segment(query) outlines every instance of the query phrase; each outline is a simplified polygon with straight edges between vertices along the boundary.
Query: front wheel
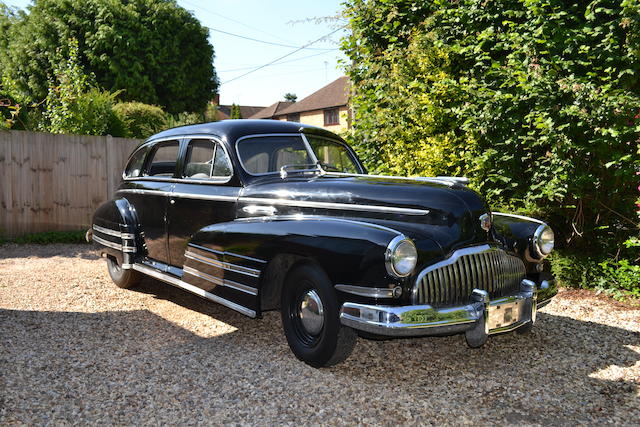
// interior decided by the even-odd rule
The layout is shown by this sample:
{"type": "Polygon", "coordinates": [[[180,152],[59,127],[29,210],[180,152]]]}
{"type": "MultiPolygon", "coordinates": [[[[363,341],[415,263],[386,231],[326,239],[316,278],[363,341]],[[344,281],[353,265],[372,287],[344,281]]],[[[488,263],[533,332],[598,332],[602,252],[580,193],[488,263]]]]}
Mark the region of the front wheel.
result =
{"type": "Polygon", "coordinates": [[[312,265],[302,265],[289,273],[284,285],[281,300],[281,312],[284,331],[290,347],[297,358],[314,367],[332,366],[346,360],[353,350],[357,336],[354,330],[342,325],[339,318],[339,305],[330,281],[322,269],[312,265]]]}
{"type": "Polygon", "coordinates": [[[111,258],[107,258],[107,265],[110,276],[113,282],[119,287],[125,289],[129,289],[137,285],[141,281],[142,277],[141,273],[130,269],[123,269],[115,260],[111,258]]]}

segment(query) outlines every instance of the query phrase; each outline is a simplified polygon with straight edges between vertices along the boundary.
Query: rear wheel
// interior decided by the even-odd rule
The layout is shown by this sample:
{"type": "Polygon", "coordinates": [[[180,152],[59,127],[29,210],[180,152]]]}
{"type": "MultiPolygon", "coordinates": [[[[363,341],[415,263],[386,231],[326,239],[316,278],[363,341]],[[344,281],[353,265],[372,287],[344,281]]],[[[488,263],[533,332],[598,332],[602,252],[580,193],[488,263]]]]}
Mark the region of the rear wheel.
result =
{"type": "Polygon", "coordinates": [[[135,286],[140,282],[142,278],[142,274],[138,272],[131,269],[124,269],[119,265],[115,259],[111,258],[107,258],[107,265],[110,276],[113,282],[119,287],[125,289],[129,289],[135,286]]]}
{"type": "Polygon", "coordinates": [[[342,325],[339,318],[339,305],[329,278],[320,268],[312,265],[303,265],[296,268],[288,275],[283,288],[281,300],[281,312],[284,331],[290,347],[297,358],[314,367],[332,366],[345,360],[351,353],[355,344],[357,336],[354,330],[342,325]]]}

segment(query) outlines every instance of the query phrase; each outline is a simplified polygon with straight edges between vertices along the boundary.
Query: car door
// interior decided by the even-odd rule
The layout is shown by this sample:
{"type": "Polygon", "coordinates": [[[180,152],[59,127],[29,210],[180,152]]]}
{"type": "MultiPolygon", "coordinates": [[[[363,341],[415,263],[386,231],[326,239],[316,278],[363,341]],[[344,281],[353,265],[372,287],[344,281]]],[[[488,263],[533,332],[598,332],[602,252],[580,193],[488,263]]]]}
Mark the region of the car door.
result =
{"type": "Polygon", "coordinates": [[[169,200],[167,216],[170,264],[175,267],[182,268],[186,262],[185,254],[189,240],[199,230],[205,226],[234,220],[236,216],[236,202],[240,189],[238,178],[234,176],[231,161],[222,143],[206,138],[187,140],[184,155],[183,166],[169,200]]]}
{"type": "Polygon", "coordinates": [[[180,143],[179,139],[159,142],[145,149],[148,155],[143,163],[137,156],[138,152],[132,158],[125,173],[125,180],[119,192],[124,195],[134,208],[137,214],[148,258],[169,265],[168,241],[166,217],[169,195],[173,189],[180,143]]]}

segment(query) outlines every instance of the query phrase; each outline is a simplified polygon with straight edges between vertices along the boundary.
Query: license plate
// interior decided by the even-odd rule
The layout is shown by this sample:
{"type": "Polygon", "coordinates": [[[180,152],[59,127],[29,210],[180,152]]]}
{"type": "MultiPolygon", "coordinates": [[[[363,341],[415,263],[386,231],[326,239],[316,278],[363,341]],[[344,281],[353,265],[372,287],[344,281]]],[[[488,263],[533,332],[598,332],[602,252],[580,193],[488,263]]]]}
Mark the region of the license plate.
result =
{"type": "Polygon", "coordinates": [[[520,321],[522,317],[522,310],[524,307],[524,301],[513,301],[511,302],[506,302],[501,304],[491,305],[489,308],[489,328],[490,330],[509,326],[520,321]]]}

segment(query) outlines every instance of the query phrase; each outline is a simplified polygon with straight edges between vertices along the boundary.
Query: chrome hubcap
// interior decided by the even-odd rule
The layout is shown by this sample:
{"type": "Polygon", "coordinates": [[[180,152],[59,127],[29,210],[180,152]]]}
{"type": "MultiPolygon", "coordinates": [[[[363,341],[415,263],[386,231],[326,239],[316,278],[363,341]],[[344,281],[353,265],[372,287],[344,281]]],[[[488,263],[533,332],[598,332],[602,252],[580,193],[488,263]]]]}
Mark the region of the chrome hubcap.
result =
{"type": "Polygon", "coordinates": [[[324,323],[323,310],[323,306],[320,298],[315,290],[308,290],[302,298],[298,309],[298,313],[302,325],[307,332],[312,335],[318,335],[322,329],[324,323]]]}

